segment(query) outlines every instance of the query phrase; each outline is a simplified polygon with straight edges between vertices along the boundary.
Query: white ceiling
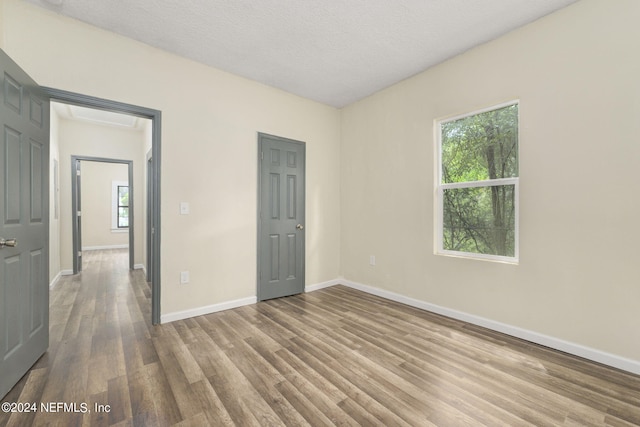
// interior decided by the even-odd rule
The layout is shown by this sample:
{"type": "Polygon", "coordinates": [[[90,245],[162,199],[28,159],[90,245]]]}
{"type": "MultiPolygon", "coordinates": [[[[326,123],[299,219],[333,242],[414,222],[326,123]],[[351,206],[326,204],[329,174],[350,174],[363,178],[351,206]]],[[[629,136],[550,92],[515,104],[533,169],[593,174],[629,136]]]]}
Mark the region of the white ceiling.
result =
{"type": "Polygon", "coordinates": [[[144,129],[144,124],[145,120],[135,116],[113,112],[73,105],[52,101],[51,104],[53,111],[61,118],[69,120],[77,120],[107,126],[116,127],[140,131],[144,129]]]}
{"type": "Polygon", "coordinates": [[[467,50],[570,4],[577,0],[187,0],[25,0],[57,12],[223,70],[317,101],[337,107],[345,106],[467,50]]]}

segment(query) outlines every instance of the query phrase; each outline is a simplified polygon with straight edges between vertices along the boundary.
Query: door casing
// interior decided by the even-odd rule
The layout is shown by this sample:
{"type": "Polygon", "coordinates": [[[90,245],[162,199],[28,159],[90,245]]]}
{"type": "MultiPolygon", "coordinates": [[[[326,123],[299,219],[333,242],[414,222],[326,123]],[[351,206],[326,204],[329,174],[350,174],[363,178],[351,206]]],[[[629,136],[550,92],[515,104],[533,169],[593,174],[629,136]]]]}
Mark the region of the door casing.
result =
{"type": "MultiPolygon", "coordinates": [[[[135,211],[134,196],[135,192],[133,174],[133,160],[122,160],[107,158],[83,156],[71,155],[71,162],[72,198],[72,214],[73,224],[72,228],[73,242],[73,274],[79,273],[82,269],[80,252],[82,251],[81,242],[81,229],[80,222],[82,217],[77,214],[81,209],[77,202],[81,191],[78,177],[76,173],[76,167],[77,163],[86,161],[108,163],[128,165],[129,201],[129,226],[128,230],[129,250],[129,269],[134,269],[134,238],[135,230],[134,225],[135,211]]],[[[82,175],[80,173],[80,180],[82,175]]]]}
{"type": "Polygon", "coordinates": [[[139,106],[94,97],[47,87],[42,87],[43,91],[54,101],[80,106],[127,114],[152,120],[152,154],[153,160],[151,174],[153,181],[152,209],[151,216],[154,233],[153,245],[151,249],[153,260],[153,271],[150,276],[154,278],[151,287],[152,294],[151,298],[152,324],[159,324],[161,320],[160,304],[161,284],[160,264],[161,250],[161,217],[160,213],[161,201],[161,124],[162,115],[161,111],[139,106]]]}
{"type": "Polygon", "coordinates": [[[147,207],[146,212],[147,216],[146,231],[146,256],[147,282],[153,283],[154,262],[153,251],[152,252],[155,231],[153,224],[152,211],[153,213],[153,196],[154,192],[153,169],[153,159],[151,149],[146,156],[145,171],[147,178],[147,190],[146,205],[147,207]]]}

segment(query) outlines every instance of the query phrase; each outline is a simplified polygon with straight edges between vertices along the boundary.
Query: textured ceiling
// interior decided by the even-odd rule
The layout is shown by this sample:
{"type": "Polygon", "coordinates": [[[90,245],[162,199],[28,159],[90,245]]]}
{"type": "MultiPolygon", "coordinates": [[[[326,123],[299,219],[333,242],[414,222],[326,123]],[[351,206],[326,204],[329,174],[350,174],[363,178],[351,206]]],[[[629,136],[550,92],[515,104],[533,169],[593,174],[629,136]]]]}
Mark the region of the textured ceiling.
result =
{"type": "Polygon", "coordinates": [[[572,3],[577,0],[188,0],[24,0],[29,2],[217,68],[317,101],[337,107],[342,107],[426,69],[449,58],[572,3]]]}

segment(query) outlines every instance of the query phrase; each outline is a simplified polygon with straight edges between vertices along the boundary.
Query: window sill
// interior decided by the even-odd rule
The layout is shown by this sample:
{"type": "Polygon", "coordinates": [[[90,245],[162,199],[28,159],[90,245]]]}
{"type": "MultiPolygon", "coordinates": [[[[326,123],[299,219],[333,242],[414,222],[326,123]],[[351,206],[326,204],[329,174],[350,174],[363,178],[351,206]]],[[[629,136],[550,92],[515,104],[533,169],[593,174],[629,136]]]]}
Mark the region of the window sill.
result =
{"type": "Polygon", "coordinates": [[[519,258],[515,257],[500,256],[494,255],[488,255],[472,253],[449,251],[444,250],[442,251],[436,251],[435,255],[466,259],[473,260],[514,265],[519,265],[519,258]]]}

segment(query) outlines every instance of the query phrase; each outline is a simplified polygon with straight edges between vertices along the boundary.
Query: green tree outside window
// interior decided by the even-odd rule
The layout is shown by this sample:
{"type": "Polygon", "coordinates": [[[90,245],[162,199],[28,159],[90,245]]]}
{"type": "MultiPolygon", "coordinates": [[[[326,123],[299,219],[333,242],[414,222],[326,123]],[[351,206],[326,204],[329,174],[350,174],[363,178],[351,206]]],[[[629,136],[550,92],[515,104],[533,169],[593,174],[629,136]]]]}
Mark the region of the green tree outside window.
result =
{"type": "Polygon", "coordinates": [[[517,216],[518,158],[518,103],[512,104],[440,123],[440,182],[439,187],[440,205],[441,245],[440,250],[512,258],[517,257],[517,216]]]}
{"type": "Polygon", "coordinates": [[[118,218],[117,222],[118,228],[128,228],[129,224],[129,186],[117,186],[118,196],[118,218]]]}

